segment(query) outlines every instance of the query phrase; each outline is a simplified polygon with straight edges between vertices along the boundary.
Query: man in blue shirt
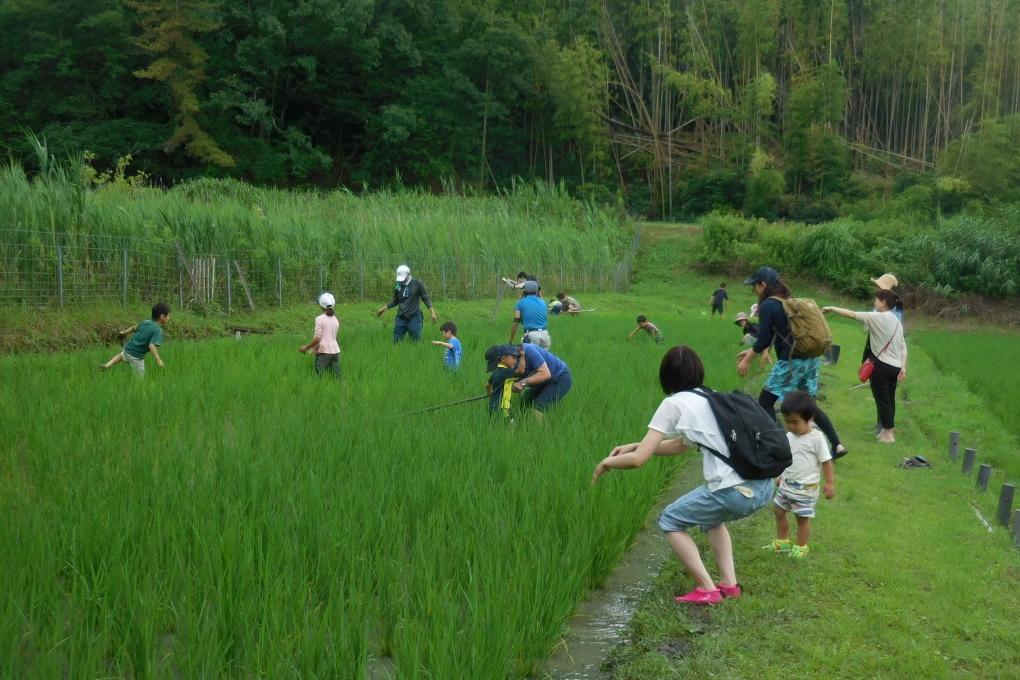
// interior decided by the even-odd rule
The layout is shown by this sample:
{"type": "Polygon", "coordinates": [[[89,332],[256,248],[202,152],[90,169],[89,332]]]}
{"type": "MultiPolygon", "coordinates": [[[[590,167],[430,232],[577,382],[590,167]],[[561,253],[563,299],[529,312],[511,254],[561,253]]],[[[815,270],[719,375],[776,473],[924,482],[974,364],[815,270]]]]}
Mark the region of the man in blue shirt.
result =
{"type": "Polygon", "coordinates": [[[524,329],[523,342],[533,344],[545,349],[550,348],[551,340],[547,328],[547,305],[539,295],[539,286],[537,281],[527,279],[522,286],[522,296],[514,307],[514,319],[511,327],[509,342],[513,345],[518,327],[522,325],[524,329]]]}
{"type": "Polygon", "coordinates": [[[493,371],[500,367],[512,368],[517,378],[512,388],[515,393],[527,390],[522,396],[523,405],[532,407],[536,416],[541,420],[544,412],[566,395],[572,387],[572,376],[568,366],[562,360],[545,349],[529,343],[524,343],[519,346],[511,344],[492,346],[486,352],[487,371],[493,371]]]}

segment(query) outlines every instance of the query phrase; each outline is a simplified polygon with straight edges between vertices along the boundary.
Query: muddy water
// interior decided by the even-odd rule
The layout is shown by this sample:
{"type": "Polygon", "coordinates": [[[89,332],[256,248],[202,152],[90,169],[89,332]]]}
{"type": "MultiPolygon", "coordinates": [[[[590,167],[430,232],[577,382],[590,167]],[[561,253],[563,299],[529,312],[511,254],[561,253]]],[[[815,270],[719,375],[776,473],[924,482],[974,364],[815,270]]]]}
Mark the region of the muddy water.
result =
{"type": "Polygon", "coordinates": [[[645,527],[638,534],[633,544],[601,588],[592,590],[567,623],[567,632],[537,677],[561,680],[607,680],[610,676],[600,668],[614,646],[627,641],[627,626],[636,609],[642,595],[650,588],[670,550],[655,520],[663,507],[693,487],[701,467],[695,463],[684,467],[662,495],[645,527]]]}

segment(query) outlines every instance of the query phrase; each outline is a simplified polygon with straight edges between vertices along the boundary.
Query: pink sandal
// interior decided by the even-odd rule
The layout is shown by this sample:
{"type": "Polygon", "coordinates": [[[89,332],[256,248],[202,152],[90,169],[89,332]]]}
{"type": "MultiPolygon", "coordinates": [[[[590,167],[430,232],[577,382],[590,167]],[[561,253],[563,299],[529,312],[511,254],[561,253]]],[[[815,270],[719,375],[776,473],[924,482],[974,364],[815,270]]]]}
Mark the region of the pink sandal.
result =
{"type": "Polygon", "coordinates": [[[696,588],[685,595],[675,597],[676,603],[687,603],[705,605],[712,605],[720,603],[723,599],[723,595],[721,590],[717,588],[713,590],[704,590],[696,588]]]}

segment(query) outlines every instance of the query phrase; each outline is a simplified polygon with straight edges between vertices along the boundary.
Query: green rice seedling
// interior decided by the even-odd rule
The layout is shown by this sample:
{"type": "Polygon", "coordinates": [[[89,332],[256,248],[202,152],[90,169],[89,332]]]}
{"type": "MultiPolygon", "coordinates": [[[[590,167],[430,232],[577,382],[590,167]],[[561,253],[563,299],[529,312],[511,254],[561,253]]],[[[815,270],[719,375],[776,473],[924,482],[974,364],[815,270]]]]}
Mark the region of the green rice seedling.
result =
{"type": "MultiPolygon", "coordinates": [[[[590,485],[591,469],[612,445],[640,437],[660,397],[656,376],[664,346],[624,340],[633,322],[631,309],[552,320],[553,350],[573,368],[575,388],[541,425],[526,416],[511,424],[488,418],[483,401],[405,418],[404,412],[483,392],[483,349],[505,337],[504,320],[490,322],[488,306],[464,304],[456,308],[466,358],[459,373],[448,373],[431,346],[391,345],[388,324],[346,324],[341,332],[342,380],[315,380],[309,358],[292,351],[304,338],[286,335],[189,343],[171,340],[164,348],[167,369],[150,368],[144,382],[124,371],[94,372],[103,350],[0,359],[0,509],[11,520],[0,525],[0,543],[20,547],[0,555],[0,585],[9,595],[0,605],[0,670],[10,676],[88,675],[283,676],[361,677],[372,664],[386,663],[404,677],[515,677],[534,672],[580,599],[606,576],[644,522],[652,501],[677,469],[678,461],[663,460],[639,474],[611,476],[596,488],[590,485]]],[[[668,333],[701,350],[716,388],[733,386],[730,329],[706,321],[672,322],[651,303],[648,312],[668,333]]]]}

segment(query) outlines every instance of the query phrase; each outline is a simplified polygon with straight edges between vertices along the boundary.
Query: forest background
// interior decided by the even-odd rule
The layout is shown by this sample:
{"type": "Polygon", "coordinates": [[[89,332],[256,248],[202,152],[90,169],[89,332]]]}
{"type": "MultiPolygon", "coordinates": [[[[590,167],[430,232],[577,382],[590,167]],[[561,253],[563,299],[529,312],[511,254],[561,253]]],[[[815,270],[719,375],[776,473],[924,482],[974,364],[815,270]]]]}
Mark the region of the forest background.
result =
{"type": "Polygon", "coordinates": [[[689,219],[722,210],[703,242],[705,266],[726,270],[766,258],[851,289],[868,283],[847,261],[867,255],[869,269],[902,268],[931,290],[1017,295],[1020,251],[1015,205],[1020,201],[1020,4],[1014,0],[674,0],[650,1],[301,0],[100,0],[84,3],[15,0],[0,4],[0,153],[33,172],[40,139],[51,156],[76,156],[93,169],[92,183],[123,179],[125,168],[157,187],[216,177],[278,187],[365,191],[409,185],[444,192],[499,192],[520,179],[556,184],[574,196],[650,219],[689,219]],[[765,223],[742,218],[829,224],[815,240],[815,255],[803,256],[811,230],[799,229],[771,238],[765,223]],[[845,271],[820,271],[811,256],[845,271]],[[952,272],[936,270],[956,252],[952,272]]]}

